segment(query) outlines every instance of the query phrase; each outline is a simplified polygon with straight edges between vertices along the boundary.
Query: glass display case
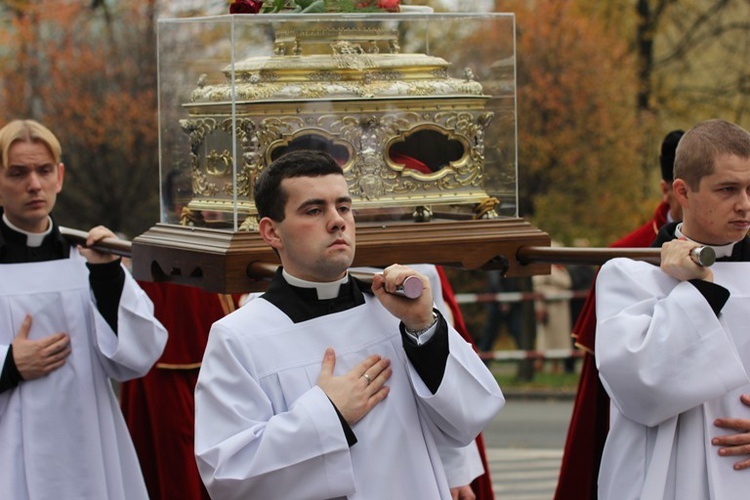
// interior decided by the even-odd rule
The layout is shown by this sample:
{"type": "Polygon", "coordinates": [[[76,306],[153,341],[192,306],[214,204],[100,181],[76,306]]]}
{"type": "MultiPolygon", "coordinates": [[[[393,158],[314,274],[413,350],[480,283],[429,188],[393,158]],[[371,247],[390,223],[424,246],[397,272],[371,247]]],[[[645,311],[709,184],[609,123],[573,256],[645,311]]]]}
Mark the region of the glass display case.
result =
{"type": "Polygon", "coordinates": [[[214,271],[225,276],[208,288],[248,288],[227,275],[232,272],[247,276],[247,263],[275,260],[257,234],[257,214],[253,200],[253,182],[272,160],[293,149],[316,149],[330,152],[343,167],[353,200],[358,234],[357,265],[385,265],[389,262],[433,262],[475,267],[512,267],[507,248],[497,248],[499,238],[520,243],[549,244],[548,236],[518,218],[514,15],[500,13],[441,14],[413,13],[232,15],[201,18],[162,19],[158,24],[158,54],[161,223],[134,241],[134,250],[146,254],[137,273],[144,279],[206,280],[214,271]],[[461,234],[474,235],[479,249],[467,257],[461,234]],[[232,271],[223,267],[233,258],[232,271]]]}

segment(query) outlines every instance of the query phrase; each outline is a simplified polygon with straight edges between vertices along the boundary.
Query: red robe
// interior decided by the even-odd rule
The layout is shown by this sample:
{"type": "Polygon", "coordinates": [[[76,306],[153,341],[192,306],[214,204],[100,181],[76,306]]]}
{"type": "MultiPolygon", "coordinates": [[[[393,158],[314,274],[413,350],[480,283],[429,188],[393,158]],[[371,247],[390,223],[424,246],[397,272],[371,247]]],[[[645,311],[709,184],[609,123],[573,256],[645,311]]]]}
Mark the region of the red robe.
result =
{"type": "Polygon", "coordinates": [[[198,288],[166,283],[138,282],[154,303],[155,315],[169,332],[167,344],[161,357],[145,377],[123,383],[121,387],[121,407],[138,455],[150,499],[210,500],[209,496],[200,478],[194,456],[194,398],[193,393],[211,325],[234,309],[236,302],[232,297],[204,291],[198,288]]]}
{"type": "MultiPolygon", "coordinates": [[[[582,369],[566,441],[558,483],[554,500],[584,500],[597,498],[597,486],[600,461],[608,430],[609,416],[609,398],[600,381],[594,355],[596,324],[595,288],[593,284],[573,330],[577,347],[584,350],[582,369]]],[[[628,248],[650,247],[655,239],[660,227],[666,223],[669,207],[667,203],[663,202],[657,207],[652,220],[611,245],[611,247],[628,248]]]]}
{"type": "MultiPolygon", "coordinates": [[[[458,303],[451,285],[442,267],[436,266],[437,271],[441,281],[442,294],[444,302],[451,312],[453,316],[454,328],[460,333],[462,337],[474,347],[475,351],[477,350],[473,339],[469,333],[466,326],[458,303]]],[[[471,485],[477,500],[491,500],[495,498],[490,475],[490,469],[487,461],[484,443],[481,432],[476,438],[476,442],[479,454],[484,467],[485,473],[474,480],[471,485]]]]}

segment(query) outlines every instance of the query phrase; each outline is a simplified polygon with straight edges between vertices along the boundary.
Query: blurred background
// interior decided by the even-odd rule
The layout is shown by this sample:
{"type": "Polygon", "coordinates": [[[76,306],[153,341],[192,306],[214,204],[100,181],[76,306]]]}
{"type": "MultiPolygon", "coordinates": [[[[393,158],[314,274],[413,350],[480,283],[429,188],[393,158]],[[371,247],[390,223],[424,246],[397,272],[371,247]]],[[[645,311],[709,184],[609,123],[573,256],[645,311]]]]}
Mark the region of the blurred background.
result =
{"type": "MultiPolygon", "coordinates": [[[[516,13],[519,214],[563,244],[605,246],[647,220],[660,200],[658,154],[661,139],[670,129],[686,129],[700,120],[720,117],[750,128],[750,86],[750,3],[742,0],[585,0],[537,1],[424,0],[403,2],[430,6],[436,11],[491,11],[516,13]]],[[[54,212],[61,225],[83,229],[101,223],[132,239],[159,221],[156,53],[156,23],[159,18],[228,14],[227,0],[140,1],[106,0],[0,0],[0,123],[19,117],[35,118],[50,127],[62,140],[67,183],[54,212]]],[[[530,279],[510,284],[485,272],[447,269],[471,332],[478,344],[485,335],[496,335],[487,349],[536,350],[542,328],[548,346],[555,345],[550,326],[560,324],[569,330],[575,318],[576,299],[589,287],[592,271],[564,268],[568,279],[545,285],[530,279]],[[506,284],[525,293],[520,301],[504,298],[499,306],[476,294],[502,294],[506,284]],[[521,327],[504,317],[518,304],[521,327]],[[552,312],[561,303],[574,310],[565,318],[552,312]],[[543,285],[549,300],[539,300],[543,285]],[[554,299],[554,286],[564,294],[554,299]]],[[[456,46],[455,51],[473,59],[479,65],[491,62],[494,34],[476,32],[476,43],[456,46]]],[[[569,364],[547,362],[542,368],[565,373],[569,364]]]]}

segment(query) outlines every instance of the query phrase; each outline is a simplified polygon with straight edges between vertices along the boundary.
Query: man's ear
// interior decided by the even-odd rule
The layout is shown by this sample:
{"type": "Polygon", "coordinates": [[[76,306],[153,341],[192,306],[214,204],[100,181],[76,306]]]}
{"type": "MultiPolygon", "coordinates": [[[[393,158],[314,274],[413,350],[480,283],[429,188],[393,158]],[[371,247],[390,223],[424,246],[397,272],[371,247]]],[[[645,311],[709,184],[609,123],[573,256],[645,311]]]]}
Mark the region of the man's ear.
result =
{"type": "Polygon", "coordinates": [[[58,178],[56,184],[56,193],[60,193],[62,189],[65,170],[65,165],[61,162],[58,166],[58,178]]]}
{"type": "Polygon", "coordinates": [[[268,217],[263,217],[259,222],[259,232],[264,241],[277,250],[283,246],[280,235],[278,234],[276,221],[273,220],[268,217]]]}
{"type": "Polygon", "coordinates": [[[681,205],[685,206],[688,201],[688,194],[690,190],[686,182],[682,179],[674,179],[673,186],[673,190],[678,201],[681,205]]]}

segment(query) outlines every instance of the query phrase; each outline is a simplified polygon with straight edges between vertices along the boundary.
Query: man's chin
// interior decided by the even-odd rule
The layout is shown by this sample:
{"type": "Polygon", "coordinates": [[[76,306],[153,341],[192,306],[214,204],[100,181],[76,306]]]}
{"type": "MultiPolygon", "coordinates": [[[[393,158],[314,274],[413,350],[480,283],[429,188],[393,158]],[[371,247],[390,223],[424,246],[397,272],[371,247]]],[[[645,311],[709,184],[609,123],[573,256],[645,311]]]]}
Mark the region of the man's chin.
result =
{"type": "Polygon", "coordinates": [[[742,240],[748,233],[748,226],[743,224],[737,223],[729,226],[725,232],[721,234],[721,238],[716,239],[724,239],[727,243],[736,242],[742,240]]]}
{"type": "Polygon", "coordinates": [[[353,260],[353,255],[346,253],[339,253],[339,254],[332,256],[328,261],[326,266],[331,275],[341,275],[345,274],[352,264],[353,260]]]}
{"type": "Polygon", "coordinates": [[[45,230],[48,226],[47,222],[49,214],[46,210],[39,210],[37,211],[24,213],[24,217],[15,219],[9,217],[9,221],[17,227],[26,231],[33,232],[38,232],[41,230],[45,230]],[[45,229],[39,229],[43,227],[45,229]]]}

